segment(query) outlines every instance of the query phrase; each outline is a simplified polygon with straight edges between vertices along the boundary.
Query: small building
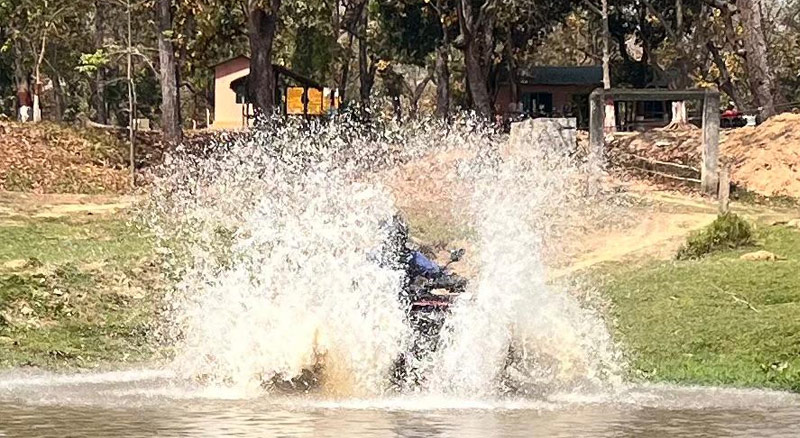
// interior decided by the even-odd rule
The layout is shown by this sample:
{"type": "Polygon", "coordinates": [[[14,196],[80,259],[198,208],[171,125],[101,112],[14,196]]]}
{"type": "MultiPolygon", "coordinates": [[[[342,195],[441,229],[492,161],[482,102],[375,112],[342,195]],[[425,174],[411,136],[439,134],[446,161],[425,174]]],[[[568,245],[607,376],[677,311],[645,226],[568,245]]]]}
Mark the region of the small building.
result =
{"type": "Polygon", "coordinates": [[[579,126],[588,126],[589,106],[589,95],[595,88],[602,87],[602,66],[581,66],[575,67],[553,66],[538,66],[519,70],[517,82],[517,98],[512,97],[512,88],[507,75],[500,81],[495,102],[496,112],[510,118],[519,117],[576,117],[579,126]]]}
{"type": "MultiPolygon", "coordinates": [[[[250,59],[245,56],[238,56],[214,65],[214,118],[211,129],[242,129],[252,125],[254,112],[248,91],[248,82],[250,71],[250,59]]],[[[273,64],[276,88],[274,104],[280,113],[287,115],[318,116],[326,114],[340,105],[337,91],[322,85],[282,66],[273,64]]]]}
{"type": "MultiPolygon", "coordinates": [[[[495,104],[495,111],[508,119],[531,117],[575,117],[579,128],[587,128],[589,121],[589,95],[595,89],[603,86],[602,66],[579,66],[575,67],[555,66],[538,66],[520,70],[518,77],[518,99],[512,102],[512,89],[507,72],[500,77],[495,104]]],[[[633,102],[615,101],[617,130],[636,130],[667,125],[671,116],[671,102],[653,101],[643,101],[633,102]]],[[[660,84],[655,88],[666,88],[666,84],[660,84]]]]}
{"type": "Polygon", "coordinates": [[[214,108],[212,129],[235,129],[247,126],[243,120],[242,116],[247,110],[244,100],[238,96],[231,86],[233,81],[247,76],[250,70],[250,59],[245,56],[238,56],[218,63],[214,67],[214,108]]]}

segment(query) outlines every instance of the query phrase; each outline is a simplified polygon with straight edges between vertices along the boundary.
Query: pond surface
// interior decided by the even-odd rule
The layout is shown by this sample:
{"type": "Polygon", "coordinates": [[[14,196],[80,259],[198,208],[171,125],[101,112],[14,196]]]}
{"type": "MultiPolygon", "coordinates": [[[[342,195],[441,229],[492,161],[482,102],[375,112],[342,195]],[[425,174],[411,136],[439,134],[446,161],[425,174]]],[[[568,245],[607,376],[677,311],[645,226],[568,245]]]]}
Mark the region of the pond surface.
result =
{"type": "Polygon", "coordinates": [[[652,437],[674,436],[721,437],[797,437],[800,433],[800,397],[792,394],[754,390],[657,386],[635,386],[611,395],[585,395],[567,394],[542,400],[472,400],[430,395],[402,396],[373,399],[333,399],[307,395],[258,395],[247,397],[228,390],[208,389],[177,381],[166,372],[146,370],[64,375],[17,371],[0,373],[0,436],[49,437],[172,436],[307,437],[529,437],[533,436],[652,437]]]}

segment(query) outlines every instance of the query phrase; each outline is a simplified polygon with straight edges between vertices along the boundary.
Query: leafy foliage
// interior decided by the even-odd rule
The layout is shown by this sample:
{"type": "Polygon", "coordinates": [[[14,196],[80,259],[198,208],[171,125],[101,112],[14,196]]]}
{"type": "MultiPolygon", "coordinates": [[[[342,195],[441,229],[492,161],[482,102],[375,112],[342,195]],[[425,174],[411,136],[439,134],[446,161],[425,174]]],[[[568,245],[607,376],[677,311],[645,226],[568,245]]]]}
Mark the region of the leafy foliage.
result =
{"type": "Polygon", "coordinates": [[[690,236],[684,246],[680,248],[676,257],[680,260],[699,258],[715,251],[730,249],[752,244],[754,240],[754,231],[752,225],[738,215],[731,213],[727,213],[720,216],[708,226],[690,236]]]}

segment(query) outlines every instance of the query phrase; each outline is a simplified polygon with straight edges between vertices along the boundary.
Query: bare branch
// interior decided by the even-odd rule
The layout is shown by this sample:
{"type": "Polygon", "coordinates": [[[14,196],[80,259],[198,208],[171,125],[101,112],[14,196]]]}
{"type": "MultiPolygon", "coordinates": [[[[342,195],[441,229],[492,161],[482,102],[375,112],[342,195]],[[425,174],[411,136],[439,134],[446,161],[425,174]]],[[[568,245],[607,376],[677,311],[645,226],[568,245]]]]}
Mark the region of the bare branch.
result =
{"type": "Polygon", "coordinates": [[[665,18],[652,4],[649,0],[641,0],[645,5],[650,12],[658,19],[669,36],[674,42],[678,43],[680,39],[674,30],[670,26],[665,18]]]}
{"type": "Polygon", "coordinates": [[[597,14],[602,16],[603,14],[602,10],[597,6],[594,4],[589,0],[583,0],[584,5],[591,11],[597,14]]]}

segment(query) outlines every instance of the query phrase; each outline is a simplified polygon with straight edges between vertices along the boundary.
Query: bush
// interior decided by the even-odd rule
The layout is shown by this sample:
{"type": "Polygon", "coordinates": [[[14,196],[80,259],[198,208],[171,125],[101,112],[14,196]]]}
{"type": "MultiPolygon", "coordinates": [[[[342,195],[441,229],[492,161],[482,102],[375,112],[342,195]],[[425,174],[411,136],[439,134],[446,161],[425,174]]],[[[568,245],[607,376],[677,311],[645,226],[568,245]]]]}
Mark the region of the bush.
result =
{"type": "Polygon", "coordinates": [[[754,229],[747,221],[732,213],[728,213],[719,216],[709,225],[701,230],[690,235],[686,243],[679,250],[676,257],[679,260],[694,259],[719,250],[736,248],[754,243],[754,229]]]}

